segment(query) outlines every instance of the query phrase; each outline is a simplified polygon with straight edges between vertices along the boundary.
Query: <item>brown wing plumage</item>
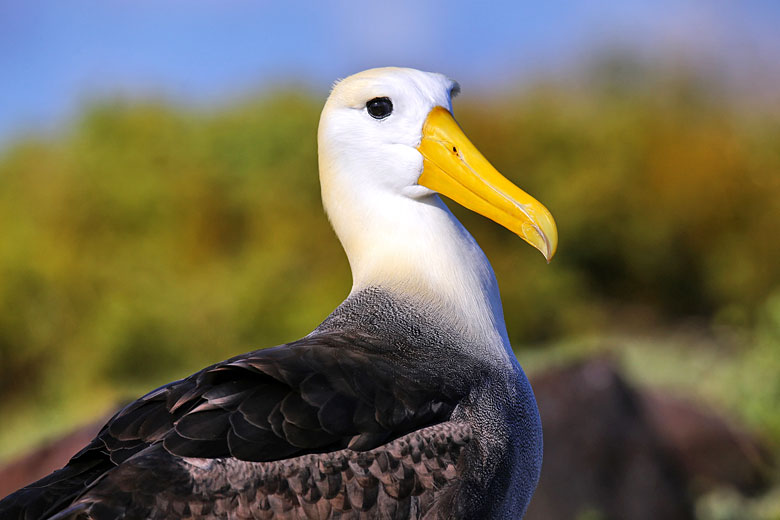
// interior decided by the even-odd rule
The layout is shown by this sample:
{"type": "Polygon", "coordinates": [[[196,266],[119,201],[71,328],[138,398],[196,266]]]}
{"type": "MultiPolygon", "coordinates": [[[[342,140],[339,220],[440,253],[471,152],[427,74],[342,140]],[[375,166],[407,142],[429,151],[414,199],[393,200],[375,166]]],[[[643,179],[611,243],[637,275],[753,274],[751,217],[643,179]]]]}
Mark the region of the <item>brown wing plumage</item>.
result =
{"type": "Polygon", "coordinates": [[[459,456],[470,439],[470,428],[464,423],[447,422],[419,430],[371,450],[362,452],[347,449],[269,462],[251,462],[232,459],[174,459],[160,450],[156,453],[140,454],[112,472],[57,518],[178,518],[292,519],[369,518],[397,519],[449,517],[448,507],[456,490],[459,456]],[[166,469],[166,480],[144,480],[161,463],[166,469]]]}
{"type": "MultiPolygon", "coordinates": [[[[106,424],[97,437],[62,470],[0,501],[0,518],[41,518],[64,510],[77,515],[88,510],[96,518],[117,517],[113,514],[136,503],[131,488],[137,487],[138,497],[170,494],[178,499],[169,502],[183,508],[188,496],[200,496],[201,507],[215,507],[236,488],[246,488],[258,477],[253,471],[276,471],[286,489],[246,492],[234,507],[293,507],[306,511],[308,502],[294,493],[293,480],[282,478],[282,469],[309,462],[332,460],[345,467],[338,474],[347,491],[327,500],[331,511],[335,511],[339,495],[349,502],[350,511],[358,510],[387,494],[387,487],[358,499],[348,491],[372,488],[360,486],[367,481],[353,471],[359,455],[376,457],[369,451],[397,438],[385,450],[387,463],[400,464],[399,446],[406,442],[416,443],[399,475],[424,481],[436,487],[433,477],[418,471],[406,476],[409,466],[421,470],[419,453],[434,453],[436,464],[452,465],[467,435],[455,427],[457,435],[441,437],[442,429],[436,435],[419,437],[418,430],[446,421],[467,389],[454,385],[451,378],[431,372],[422,373],[385,357],[380,341],[361,334],[320,334],[283,346],[242,355],[160,388],[127,406],[106,424]],[[230,475],[229,484],[218,484],[218,475],[230,475]],[[67,507],[79,498],[78,510],[67,507]],[[98,493],[101,488],[126,491],[98,493]]],[[[154,517],[165,506],[154,500],[140,501],[146,509],[126,518],[154,517]]],[[[410,495],[424,498],[407,500],[410,507],[426,497],[418,482],[410,495]]]]}

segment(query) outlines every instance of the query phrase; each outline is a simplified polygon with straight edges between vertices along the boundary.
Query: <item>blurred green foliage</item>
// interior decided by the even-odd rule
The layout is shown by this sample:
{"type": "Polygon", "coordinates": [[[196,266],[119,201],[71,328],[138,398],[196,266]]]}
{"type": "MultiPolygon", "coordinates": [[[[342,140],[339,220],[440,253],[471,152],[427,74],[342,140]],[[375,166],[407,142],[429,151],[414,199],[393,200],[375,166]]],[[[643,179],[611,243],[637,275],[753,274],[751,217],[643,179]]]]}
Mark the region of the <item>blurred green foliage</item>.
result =
{"type": "MultiPolygon", "coordinates": [[[[208,113],[157,102],[106,102],[91,107],[63,134],[49,140],[30,139],[7,148],[0,161],[0,408],[3,455],[67,424],[101,414],[116,400],[137,394],[234,354],[295,339],[313,329],[349,292],[350,278],[346,259],[320,208],[315,133],[323,98],[300,91],[279,91],[208,113]]],[[[780,298],[780,115],[745,110],[708,82],[683,72],[608,63],[571,82],[542,84],[486,99],[464,96],[456,102],[456,115],[468,135],[497,168],[548,206],[559,224],[560,250],[550,266],[531,248],[505,230],[460,208],[453,208],[492,260],[501,288],[510,335],[515,345],[531,345],[638,324],[669,324],[696,317],[715,327],[741,331],[748,338],[740,354],[748,370],[761,367],[753,388],[742,385],[735,393],[753,402],[750,409],[780,440],[780,413],[766,418],[780,403],[780,298]]]]}

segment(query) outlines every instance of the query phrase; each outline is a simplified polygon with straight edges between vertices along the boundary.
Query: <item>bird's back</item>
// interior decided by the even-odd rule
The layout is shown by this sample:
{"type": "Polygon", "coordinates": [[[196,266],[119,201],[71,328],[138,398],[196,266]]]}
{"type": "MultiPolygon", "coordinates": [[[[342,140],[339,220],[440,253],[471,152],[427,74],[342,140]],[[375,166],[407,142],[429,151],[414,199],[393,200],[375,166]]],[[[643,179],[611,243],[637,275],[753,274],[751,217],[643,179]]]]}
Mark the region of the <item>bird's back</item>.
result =
{"type": "Polygon", "coordinates": [[[462,460],[472,439],[471,423],[450,420],[459,404],[487,376],[478,359],[451,359],[442,343],[451,340],[445,335],[420,332],[433,329],[422,314],[400,312],[400,304],[378,290],[360,296],[360,306],[349,300],[314,333],[291,344],[241,355],[159,388],[124,408],[105,425],[96,438],[61,470],[13,494],[0,503],[0,518],[169,518],[173,516],[240,518],[339,518],[363,512],[378,518],[419,518],[435,510],[443,512],[455,507],[456,483],[466,466],[462,460]],[[386,312],[354,315],[354,308],[366,309],[366,301],[386,312]]]}

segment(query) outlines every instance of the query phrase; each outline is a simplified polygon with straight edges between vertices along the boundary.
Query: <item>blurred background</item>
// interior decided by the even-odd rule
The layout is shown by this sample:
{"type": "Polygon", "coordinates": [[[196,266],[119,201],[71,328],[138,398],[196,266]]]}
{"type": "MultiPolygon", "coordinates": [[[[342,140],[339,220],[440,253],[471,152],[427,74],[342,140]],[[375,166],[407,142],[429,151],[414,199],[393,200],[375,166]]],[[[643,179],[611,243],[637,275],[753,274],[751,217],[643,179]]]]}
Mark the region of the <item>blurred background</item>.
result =
{"type": "MultiPolygon", "coordinates": [[[[346,259],[322,212],[317,174],[316,133],[319,112],[333,81],[368,67],[398,65],[442,72],[462,83],[454,112],[467,134],[498,169],[545,204],[558,221],[560,250],[551,264],[511,233],[458,207],[453,209],[490,257],[500,283],[510,337],[535,386],[546,430],[545,470],[528,518],[637,518],[780,519],[780,477],[773,462],[780,450],[780,4],[773,1],[537,2],[399,2],[101,1],[0,1],[0,460],[23,472],[35,464],[19,457],[111,412],[119,403],[234,354],[299,338],[309,332],[347,295],[351,281],[346,259]]],[[[0,473],[7,487],[26,484],[7,473],[0,473]]]]}

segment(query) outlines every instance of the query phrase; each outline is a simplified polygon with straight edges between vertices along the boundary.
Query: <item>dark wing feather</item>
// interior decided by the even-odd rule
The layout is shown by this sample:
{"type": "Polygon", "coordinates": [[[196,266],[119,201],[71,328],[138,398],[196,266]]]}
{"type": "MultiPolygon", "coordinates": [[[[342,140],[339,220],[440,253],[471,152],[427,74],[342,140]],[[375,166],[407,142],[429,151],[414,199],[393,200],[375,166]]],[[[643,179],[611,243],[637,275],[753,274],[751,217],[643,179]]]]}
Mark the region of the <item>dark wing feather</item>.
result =
{"type": "MultiPolygon", "coordinates": [[[[386,346],[364,335],[351,338],[344,334],[321,334],[279,347],[241,355],[203,370],[187,378],[159,388],[127,406],[107,423],[92,443],[73,458],[57,481],[58,491],[44,479],[0,501],[0,518],[24,518],[25,511],[40,497],[39,510],[54,512],[86,492],[90,485],[104,474],[113,474],[133,460],[135,471],[142,471],[137,463],[150,457],[168,457],[172,461],[182,457],[267,462],[314,453],[334,452],[349,446],[352,450],[364,451],[424,427],[447,420],[455,406],[468,391],[442,376],[416,373],[413,367],[401,367],[380,354],[386,346]]],[[[175,483],[172,475],[162,475],[156,468],[144,480],[175,483]]],[[[373,501],[368,494],[362,501],[373,501]]]]}
{"type": "Polygon", "coordinates": [[[56,520],[75,518],[113,519],[119,517],[161,519],[185,516],[189,518],[286,518],[317,519],[370,517],[391,519],[428,518],[452,518],[452,497],[457,491],[461,455],[470,440],[471,430],[465,423],[446,422],[416,431],[365,453],[346,449],[270,462],[248,462],[235,459],[192,460],[177,458],[155,444],[108,474],[72,506],[56,516],[56,520]]]}

